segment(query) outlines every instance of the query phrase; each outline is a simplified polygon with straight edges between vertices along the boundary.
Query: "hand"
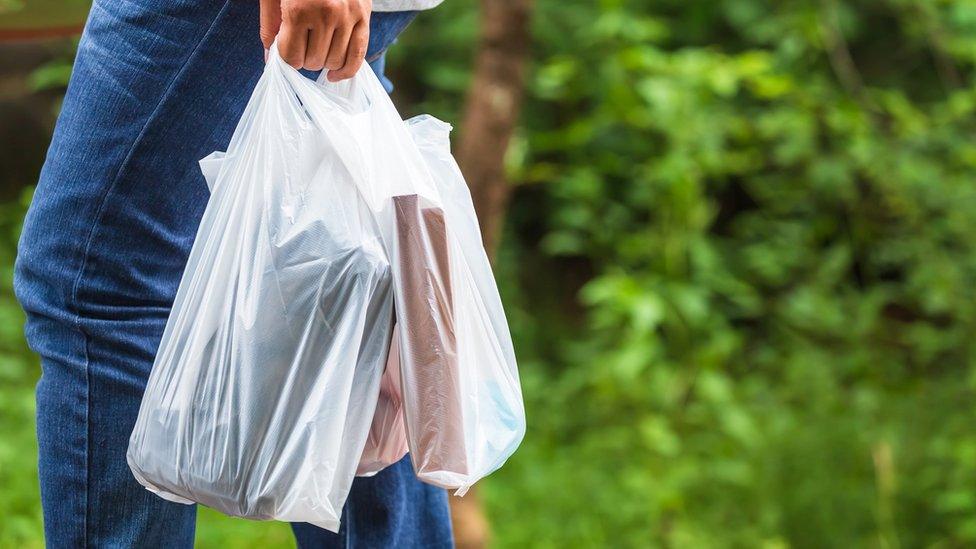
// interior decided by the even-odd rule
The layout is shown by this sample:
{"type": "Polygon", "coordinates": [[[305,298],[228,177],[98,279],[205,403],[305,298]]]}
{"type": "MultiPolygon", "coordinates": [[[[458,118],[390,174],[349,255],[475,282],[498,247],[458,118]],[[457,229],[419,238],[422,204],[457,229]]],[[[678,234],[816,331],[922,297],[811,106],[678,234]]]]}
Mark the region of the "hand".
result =
{"type": "Polygon", "coordinates": [[[270,47],[277,35],[278,41],[277,48],[283,60],[296,69],[327,70],[327,79],[334,82],[353,77],[363,63],[367,49],[369,37],[369,21],[372,0],[260,0],[260,35],[266,49],[270,47]]]}

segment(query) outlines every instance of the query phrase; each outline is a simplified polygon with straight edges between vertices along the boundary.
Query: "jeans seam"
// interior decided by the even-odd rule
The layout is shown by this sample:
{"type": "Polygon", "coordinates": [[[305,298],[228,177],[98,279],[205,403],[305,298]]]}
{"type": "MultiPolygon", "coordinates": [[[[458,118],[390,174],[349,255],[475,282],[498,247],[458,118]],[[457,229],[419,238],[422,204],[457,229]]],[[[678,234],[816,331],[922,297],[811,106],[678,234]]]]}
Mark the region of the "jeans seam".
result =
{"type": "Polygon", "coordinates": [[[85,443],[84,447],[85,457],[85,497],[83,539],[83,546],[88,547],[94,546],[89,541],[89,531],[93,530],[90,524],[91,517],[90,508],[92,480],[91,475],[92,471],[91,441],[93,437],[91,417],[91,392],[92,380],[88,338],[84,331],[79,329],[81,340],[81,349],[84,361],[85,375],[85,443]]]}
{"type": "Polygon", "coordinates": [[[82,331],[85,336],[87,346],[88,335],[81,324],[81,318],[78,295],[82,283],[84,279],[96,231],[101,224],[102,219],[108,200],[133,157],[134,152],[143,139],[152,121],[156,119],[161,108],[170,97],[174,88],[187,67],[197,54],[201,46],[213,32],[218,22],[228,9],[232,0],[226,0],[222,6],[176,72],[159,99],[127,151],[115,175],[101,197],[90,228],[86,237],[80,265],[70,293],[70,306],[74,311],[74,320],[77,328],[82,331]]]}
{"type": "Polygon", "coordinates": [[[85,391],[85,473],[86,485],[85,492],[84,525],[82,535],[82,546],[90,547],[89,532],[92,528],[90,523],[91,519],[90,501],[92,458],[90,448],[92,436],[91,428],[91,362],[89,356],[89,335],[82,325],[78,296],[79,290],[85,275],[93,241],[109,198],[116,187],[132,158],[134,152],[143,139],[151,123],[157,116],[161,107],[171,95],[173,89],[184,73],[186,68],[196,55],[200,47],[213,32],[217,24],[229,7],[231,0],[226,0],[207,28],[174,75],[146,120],[139,133],[126,152],[117,172],[101,197],[90,228],[86,237],[80,265],[69,295],[68,306],[73,312],[75,328],[81,333],[82,354],[84,358],[86,386],[85,391]]]}

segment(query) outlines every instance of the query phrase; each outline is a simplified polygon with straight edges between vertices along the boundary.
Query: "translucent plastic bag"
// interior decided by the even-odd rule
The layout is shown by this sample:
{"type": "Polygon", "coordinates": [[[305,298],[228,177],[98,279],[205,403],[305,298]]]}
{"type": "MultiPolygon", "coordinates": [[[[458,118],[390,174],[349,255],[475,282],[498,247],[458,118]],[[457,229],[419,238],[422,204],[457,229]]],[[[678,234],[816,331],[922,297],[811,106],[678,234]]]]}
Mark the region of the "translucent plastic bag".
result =
{"type": "Polygon", "coordinates": [[[513,349],[504,314],[487,258],[481,245],[481,236],[469,191],[450,152],[449,134],[451,126],[426,114],[405,122],[437,187],[443,208],[434,208],[441,216],[428,233],[420,229],[411,243],[402,228],[426,228],[430,213],[418,216],[417,224],[409,224],[409,212],[417,213],[415,204],[401,196],[394,197],[398,257],[402,257],[406,248],[414,260],[398,262],[402,266],[417,262],[420,268],[404,269],[400,272],[401,317],[408,318],[411,328],[405,335],[396,334],[374,419],[358,473],[370,475],[399,460],[407,451],[403,419],[405,394],[401,384],[390,375],[404,374],[411,409],[409,446],[416,471],[423,480],[458,491],[461,496],[474,482],[501,466],[518,445],[524,432],[524,418],[513,349]],[[406,357],[408,370],[400,372],[399,337],[415,351],[413,357],[406,357]],[[444,302],[443,315],[434,315],[430,304],[444,302]],[[427,254],[430,261],[416,261],[416,257],[427,254]],[[422,274],[412,278],[409,272],[422,274]]]}
{"type": "MultiPolygon", "coordinates": [[[[372,476],[388,466],[400,461],[408,452],[408,448],[405,427],[399,363],[398,329],[394,326],[387,362],[382,376],[374,414],[356,472],[356,476],[372,476]]],[[[208,186],[212,192],[223,161],[227,154],[218,150],[200,161],[200,167],[208,186]]]]}
{"type": "Polygon", "coordinates": [[[371,424],[392,334],[393,300],[391,268],[370,207],[358,190],[367,173],[356,142],[368,142],[373,132],[369,116],[349,114],[356,104],[342,101],[342,92],[352,92],[352,85],[322,88],[273,59],[261,78],[224,157],[220,161],[211,199],[204,215],[152,371],[128,451],[130,468],[141,483],[165,498],[186,503],[198,502],[232,515],[310,523],[335,531],[371,424]],[[297,92],[308,98],[303,108],[297,92]]]}
{"type": "Polygon", "coordinates": [[[422,206],[394,196],[397,240],[392,258],[400,338],[402,388],[410,453],[416,473],[422,480],[464,493],[474,483],[498,468],[516,449],[524,434],[525,420],[517,369],[510,333],[482,239],[470,192],[449,149],[450,125],[426,114],[405,122],[438,193],[436,201],[422,206]],[[405,236],[404,227],[414,233],[405,236]]]}
{"type": "MultiPolygon", "coordinates": [[[[405,427],[400,374],[397,330],[394,326],[387,362],[382,376],[374,414],[356,472],[356,476],[372,476],[388,466],[400,461],[408,452],[405,427]]],[[[223,161],[227,154],[218,150],[200,161],[200,167],[208,186],[212,192],[223,161]]]]}
{"type": "Polygon", "coordinates": [[[377,79],[366,66],[352,79],[338,84],[309,80],[285,64],[273,50],[225,155],[218,152],[200,163],[212,184],[212,196],[199,229],[153,368],[127,454],[132,473],[145,487],[174,502],[198,502],[235,516],[311,523],[335,532],[354,474],[372,474],[402,455],[404,430],[418,475],[425,481],[462,490],[500,465],[513,452],[524,432],[522,401],[510,338],[465,185],[447,150],[445,124],[428,119],[405,126],[377,79]],[[397,354],[389,355],[395,316],[398,325],[397,354]]]}

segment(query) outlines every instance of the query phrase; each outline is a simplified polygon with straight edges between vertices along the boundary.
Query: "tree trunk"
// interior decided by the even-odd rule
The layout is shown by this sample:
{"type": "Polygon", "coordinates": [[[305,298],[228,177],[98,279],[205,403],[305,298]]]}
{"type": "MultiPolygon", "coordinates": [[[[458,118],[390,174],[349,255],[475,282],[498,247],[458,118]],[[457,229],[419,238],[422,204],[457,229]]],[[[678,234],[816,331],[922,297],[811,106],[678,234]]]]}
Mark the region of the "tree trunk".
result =
{"type": "MultiPolygon", "coordinates": [[[[505,216],[510,190],[504,171],[504,158],[519,117],[525,84],[525,68],[531,36],[529,26],[531,0],[481,0],[481,26],[479,44],[461,127],[463,133],[456,150],[456,156],[470,188],[475,208],[479,218],[485,247],[490,257],[494,257],[505,216]]],[[[473,488],[462,498],[451,497],[452,520],[456,545],[461,549],[480,549],[488,544],[490,531],[477,490],[473,488]]]]}
{"type": "Polygon", "coordinates": [[[461,127],[462,133],[456,152],[456,156],[470,188],[483,233],[484,244],[491,256],[495,251],[510,191],[504,172],[504,158],[518,119],[525,86],[525,68],[530,40],[529,18],[531,10],[531,0],[482,0],[481,35],[461,127]]]}

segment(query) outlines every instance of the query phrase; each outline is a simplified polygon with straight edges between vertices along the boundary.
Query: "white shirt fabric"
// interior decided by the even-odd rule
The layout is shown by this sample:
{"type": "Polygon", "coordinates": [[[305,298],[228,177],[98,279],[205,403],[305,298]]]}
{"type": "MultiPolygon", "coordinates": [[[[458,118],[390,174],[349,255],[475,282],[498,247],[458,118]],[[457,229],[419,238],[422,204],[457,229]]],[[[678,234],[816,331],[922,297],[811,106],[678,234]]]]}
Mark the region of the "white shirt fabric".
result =
{"type": "Polygon", "coordinates": [[[425,10],[433,8],[440,4],[444,0],[373,0],[372,11],[385,12],[404,11],[421,10],[425,10]]]}

